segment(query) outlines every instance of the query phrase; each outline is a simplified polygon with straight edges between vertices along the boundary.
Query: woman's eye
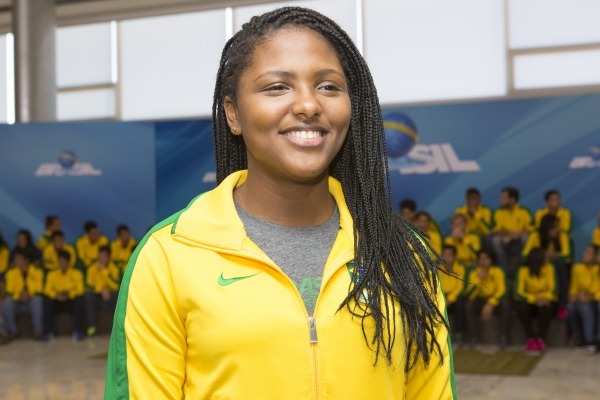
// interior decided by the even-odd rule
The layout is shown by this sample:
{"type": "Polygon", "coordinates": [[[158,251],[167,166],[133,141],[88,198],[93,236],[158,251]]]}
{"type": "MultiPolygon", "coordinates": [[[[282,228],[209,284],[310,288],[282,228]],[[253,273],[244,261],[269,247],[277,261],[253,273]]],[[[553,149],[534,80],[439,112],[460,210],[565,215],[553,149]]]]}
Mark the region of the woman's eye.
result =
{"type": "Polygon", "coordinates": [[[287,87],[283,85],[273,85],[275,86],[271,86],[266,89],[268,91],[272,91],[276,92],[279,91],[283,91],[287,89],[287,87]]]}
{"type": "Polygon", "coordinates": [[[340,91],[340,89],[337,85],[333,84],[326,84],[319,86],[319,89],[329,91],[340,91]]]}

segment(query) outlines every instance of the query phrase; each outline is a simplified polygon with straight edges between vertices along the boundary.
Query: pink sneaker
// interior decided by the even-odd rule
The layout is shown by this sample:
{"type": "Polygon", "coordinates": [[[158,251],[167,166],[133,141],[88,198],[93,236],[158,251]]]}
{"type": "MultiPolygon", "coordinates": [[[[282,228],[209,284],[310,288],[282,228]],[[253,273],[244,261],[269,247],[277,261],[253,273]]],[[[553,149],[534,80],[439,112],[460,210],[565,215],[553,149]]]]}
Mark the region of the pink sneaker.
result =
{"type": "Polygon", "coordinates": [[[527,343],[525,347],[525,351],[529,352],[532,351],[536,351],[537,349],[537,343],[536,339],[532,338],[530,338],[527,343]]]}
{"type": "Polygon", "coordinates": [[[536,350],[543,352],[545,351],[546,347],[544,340],[541,338],[537,338],[536,341],[536,350]]]}
{"type": "Polygon", "coordinates": [[[560,306],[557,311],[556,317],[561,320],[567,320],[568,314],[566,307],[560,306]]]}

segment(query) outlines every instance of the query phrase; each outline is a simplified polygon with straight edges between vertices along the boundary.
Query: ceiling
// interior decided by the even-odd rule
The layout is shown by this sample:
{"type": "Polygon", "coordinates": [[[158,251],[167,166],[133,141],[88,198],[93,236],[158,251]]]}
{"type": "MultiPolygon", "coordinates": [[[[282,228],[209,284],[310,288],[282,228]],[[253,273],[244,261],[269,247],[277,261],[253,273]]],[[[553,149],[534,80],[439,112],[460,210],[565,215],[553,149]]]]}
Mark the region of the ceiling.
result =
{"type": "MultiPolygon", "coordinates": [[[[156,0],[56,0],[58,26],[62,26],[125,19],[205,10],[232,6],[239,6],[273,2],[278,0],[156,0]]],[[[11,32],[11,20],[12,0],[0,0],[0,33],[11,32]]]]}

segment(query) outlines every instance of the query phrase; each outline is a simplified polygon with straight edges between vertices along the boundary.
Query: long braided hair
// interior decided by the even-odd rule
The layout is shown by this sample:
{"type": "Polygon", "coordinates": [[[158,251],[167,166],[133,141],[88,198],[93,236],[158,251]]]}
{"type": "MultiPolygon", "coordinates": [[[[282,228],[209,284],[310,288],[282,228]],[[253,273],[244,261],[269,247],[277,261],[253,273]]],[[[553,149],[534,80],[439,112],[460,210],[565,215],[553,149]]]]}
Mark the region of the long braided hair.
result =
{"type": "Polygon", "coordinates": [[[438,353],[443,363],[441,347],[435,336],[435,328],[446,322],[433,297],[438,289],[437,269],[439,262],[436,253],[432,256],[428,247],[414,228],[393,211],[382,115],[376,90],[368,66],[350,38],[335,22],[313,10],[296,7],[283,7],[253,18],[227,42],[222,53],[214,95],[213,110],[213,130],[218,184],[233,172],[247,168],[246,148],[242,136],[233,135],[227,125],[223,102],[226,95],[236,102],[238,78],[250,64],[254,49],[278,31],[290,27],[311,29],[325,39],[338,56],[347,79],[351,104],[351,118],[346,140],[329,168],[329,174],[340,181],[354,223],[355,235],[355,271],[348,295],[340,305],[340,309],[346,307],[351,314],[362,319],[362,328],[366,344],[375,351],[375,364],[383,350],[387,363],[392,363],[392,350],[397,337],[403,333],[407,350],[404,370],[409,371],[420,357],[428,365],[434,352],[438,353]],[[370,318],[374,323],[374,329],[366,329],[366,321],[370,318]],[[402,332],[397,332],[398,320],[402,320],[402,332]]]}

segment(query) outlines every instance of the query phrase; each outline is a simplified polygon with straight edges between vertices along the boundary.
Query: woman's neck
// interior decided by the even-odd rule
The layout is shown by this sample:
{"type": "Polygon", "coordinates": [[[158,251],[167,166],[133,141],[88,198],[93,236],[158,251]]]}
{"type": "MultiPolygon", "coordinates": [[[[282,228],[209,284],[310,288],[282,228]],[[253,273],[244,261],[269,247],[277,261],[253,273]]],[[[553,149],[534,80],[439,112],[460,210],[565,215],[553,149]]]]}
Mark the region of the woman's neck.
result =
{"type": "Polygon", "coordinates": [[[249,173],[246,181],[234,191],[234,197],[238,204],[248,212],[267,221],[281,225],[298,227],[319,225],[327,221],[335,210],[335,202],[329,191],[327,175],[309,183],[284,182],[259,174],[249,173]]]}

